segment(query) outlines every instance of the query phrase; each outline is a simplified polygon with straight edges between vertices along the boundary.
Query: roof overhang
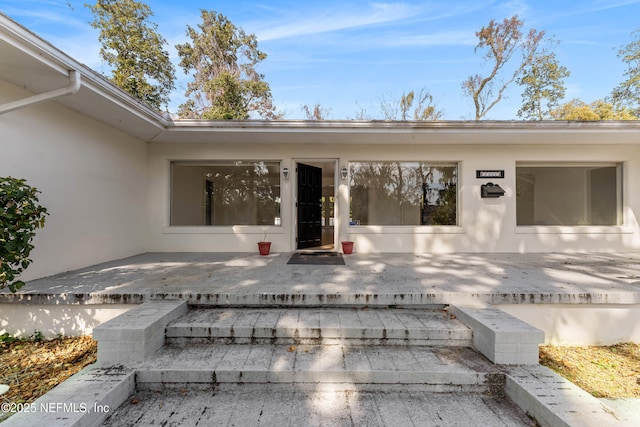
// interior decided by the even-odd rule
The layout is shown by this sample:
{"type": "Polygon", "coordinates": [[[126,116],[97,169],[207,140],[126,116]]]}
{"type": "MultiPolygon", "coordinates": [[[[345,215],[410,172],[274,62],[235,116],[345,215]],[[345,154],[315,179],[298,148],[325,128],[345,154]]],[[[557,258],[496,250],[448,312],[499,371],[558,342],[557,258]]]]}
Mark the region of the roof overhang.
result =
{"type": "Polygon", "coordinates": [[[102,76],[64,53],[4,15],[0,13],[0,78],[33,94],[39,94],[56,90],[69,84],[70,71],[77,71],[81,78],[81,87],[75,94],[58,98],[56,102],[70,109],[86,115],[129,134],[148,141],[169,124],[161,115],[136,100],[118,88],[102,76]]]}
{"type": "Polygon", "coordinates": [[[439,121],[432,122],[362,121],[240,121],[170,120],[135,99],[114,85],[101,75],[75,60],[9,18],[0,13],[0,78],[37,95],[58,89],[69,84],[70,71],[77,71],[81,77],[80,88],[75,94],[58,98],[55,102],[138,138],[153,143],[205,143],[354,144],[542,144],[640,144],[640,121],[569,122],[561,121],[439,121]]]}
{"type": "Polygon", "coordinates": [[[420,121],[413,122],[383,121],[223,121],[177,120],[153,138],[152,142],[192,143],[273,143],[348,144],[482,144],[640,144],[640,121],[608,121],[586,122],[548,121],[420,121]]]}

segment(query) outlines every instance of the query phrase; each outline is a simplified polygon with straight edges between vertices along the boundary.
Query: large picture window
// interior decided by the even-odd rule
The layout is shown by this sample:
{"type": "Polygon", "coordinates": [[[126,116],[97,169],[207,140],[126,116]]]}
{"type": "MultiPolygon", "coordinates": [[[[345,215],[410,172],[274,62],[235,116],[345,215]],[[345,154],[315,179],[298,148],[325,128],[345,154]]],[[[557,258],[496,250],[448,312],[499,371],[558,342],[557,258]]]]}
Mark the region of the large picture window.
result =
{"type": "Polygon", "coordinates": [[[216,161],[214,162],[173,162],[171,178],[171,225],[180,226],[210,225],[215,226],[246,225],[280,225],[280,162],[248,161],[216,161]]]}
{"type": "Polygon", "coordinates": [[[350,166],[350,222],[355,225],[457,225],[457,164],[438,164],[423,162],[352,162],[350,166]]]}
{"type": "Polygon", "coordinates": [[[516,181],[517,225],[523,226],[540,225],[561,225],[568,226],[591,225],[621,225],[621,208],[622,204],[621,165],[617,164],[571,165],[535,165],[519,164],[516,169],[516,181]]]}

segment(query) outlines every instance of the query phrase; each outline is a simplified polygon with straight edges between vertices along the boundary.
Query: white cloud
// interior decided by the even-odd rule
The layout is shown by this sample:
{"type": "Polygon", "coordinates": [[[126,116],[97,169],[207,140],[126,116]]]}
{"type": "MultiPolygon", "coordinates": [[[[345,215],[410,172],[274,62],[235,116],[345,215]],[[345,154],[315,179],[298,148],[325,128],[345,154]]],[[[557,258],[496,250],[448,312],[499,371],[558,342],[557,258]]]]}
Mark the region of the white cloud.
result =
{"type": "Polygon", "coordinates": [[[587,3],[577,3],[578,7],[569,9],[569,11],[560,13],[554,16],[558,18],[569,17],[586,14],[595,13],[602,11],[640,4],[640,0],[598,0],[587,3]]]}
{"type": "Polygon", "coordinates": [[[68,28],[76,30],[86,29],[89,25],[85,20],[76,18],[78,14],[68,7],[50,7],[52,6],[41,7],[34,5],[30,7],[26,7],[23,3],[18,7],[11,6],[3,8],[2,12],[16,21],[27,23],[28,28],[34,25],[41,26],[46,24],[57,25],[63,25],[68,28]]]}
{"type": "Polygon", "coordinates": [[[413,17],[419,14],[421,8],[401,3],[373,3],[365,11],[350,7],[339,9],[333,7],[329,9],[313,11],[302,11],[305,17],[297,16],[287,16],[287,23],[256,30],[257,40],[264,41],[273,40],[305,35],[317,34],[399,21],[413,17]]]}
{"type": "Polygon", "coordinates": [[[531,8],[525,0],[510,0],[501,5],[501,9],[504,11],[505,17],[510,17],[517,14],[520,19],[525,19],[528,15],[531,8]]]}
{"type": "Polygon", "coordinates": [[[640,0],[596,0],[591,3],[587,8],[588,11],[591,12],[616,8],[623,7],[640,3],[640,0]]]}
{"type": "Polygon", "coordinates": [[[391,47],[444,46],[464,45],[473,46],[478,42],[473,31],[447,31],[445,32],[438,32],[429,34],[411,35],[401,35],[389,38],[381,42],[387,47],[391,47]]]}

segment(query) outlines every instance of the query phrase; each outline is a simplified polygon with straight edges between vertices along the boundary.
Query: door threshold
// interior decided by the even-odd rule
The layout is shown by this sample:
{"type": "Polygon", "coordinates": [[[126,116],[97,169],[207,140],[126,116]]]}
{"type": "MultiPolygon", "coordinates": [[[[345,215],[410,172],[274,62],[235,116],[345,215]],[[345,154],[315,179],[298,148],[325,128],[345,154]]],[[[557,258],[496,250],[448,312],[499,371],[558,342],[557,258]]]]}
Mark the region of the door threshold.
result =
{"type": "Polygon", "coordinates": [[[312,254],[333,253],[337,252],[335,247],[324,246],[322,247],[298,249],[294,251],[295,253],[312,254]]]}
{"type": "Polygon", "coordinates": [[[338,252],[331,250],[308,250],[304,249],[306,250],[297,250],[294,254],[313,256],[337,256],[338,252]]]}

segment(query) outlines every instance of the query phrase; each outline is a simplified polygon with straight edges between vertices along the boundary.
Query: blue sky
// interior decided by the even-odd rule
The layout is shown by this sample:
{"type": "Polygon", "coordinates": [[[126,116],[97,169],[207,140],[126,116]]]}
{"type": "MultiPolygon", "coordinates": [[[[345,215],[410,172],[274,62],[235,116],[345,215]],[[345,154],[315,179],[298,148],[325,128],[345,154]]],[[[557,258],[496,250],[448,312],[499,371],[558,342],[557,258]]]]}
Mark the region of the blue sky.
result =
{"type": "MultiPolygon", "coordinates": [[[[379,111],[380,100],[398,99],[404,92],[426,88],[433,96],[437,107],[444,111],[444,118],[454,120],[474,118],[471,100],[463,95],[461,84],[468,76],[485,71],[482,55],[473,51],[477,41],[475,33],[492,19],[501,20],[516,14],[525,21],[525,28],[544,30],[561,43],[556,49],[558,61],[569,69],[571,75],[566,81],[567,99],[578,98],[588,102],[605,97],[623,79],[624,65],[617,57],[617,48],[632,41],[632,32],[640,28],[640,0],[539,0],[491,1],[487,0],[413,1],[358,1],[242,0],[211,2],[190,0],[186,1],[146,1],[156,15],[152,18],[168,42],[167,48],[176,66],[178,60],[174,45],[186,41],[186,25],[195,26],[200,23],[200,9],[214,10],[227,16],[233,23],[258,37],[259,46],[269,57],[258,67],[271,87],[275,103],[288,119],[304,118],[300,106],[318,103],[330,110],[329,119],[353,119],[362,108],[373,118],[381,118],[379,111]]],[[[71,56],[97,71],[109,73],[100,59],[97,32],[90,27],[91,13],[82,5],[92,0],[0,0],[1,11],[71,56]]],[[[521,103],[521,89],[514,84],[508,92],[508,98],[496,106],[486,118],[500,120],[517,119],[516,113],[521,103]]],[[[184,88],[189,79],[177,66],[178,86],[173,95],[169,110],[174,113],[183,99],[184,88]]]]}

